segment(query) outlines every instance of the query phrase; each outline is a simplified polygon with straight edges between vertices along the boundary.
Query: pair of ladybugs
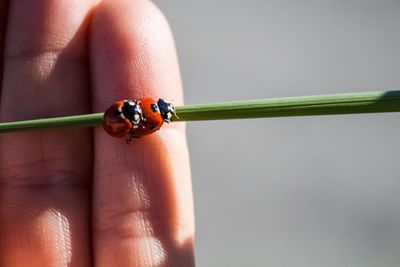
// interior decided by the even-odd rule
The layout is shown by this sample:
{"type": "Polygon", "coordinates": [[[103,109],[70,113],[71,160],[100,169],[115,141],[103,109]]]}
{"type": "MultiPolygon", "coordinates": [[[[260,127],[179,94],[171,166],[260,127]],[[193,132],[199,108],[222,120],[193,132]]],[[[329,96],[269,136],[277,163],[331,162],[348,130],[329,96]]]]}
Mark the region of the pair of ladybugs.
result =
{"type": "Polygon", "coordinates": [[[109,107],[104,114],[103,121],[103,127],[108,134],[115,137],[121,138],[125,137],[128,144],[131,140],[131,138],[139,138],[142,136],[150,134],[157,130],[162,126],[163,122],[169,123],[175,111],[174,106],[170,103],[165,102],[163,99],[159,99],[157,102],[151,98],[142,98],[137,100],[121,100],[116,102],[109,107]]]}

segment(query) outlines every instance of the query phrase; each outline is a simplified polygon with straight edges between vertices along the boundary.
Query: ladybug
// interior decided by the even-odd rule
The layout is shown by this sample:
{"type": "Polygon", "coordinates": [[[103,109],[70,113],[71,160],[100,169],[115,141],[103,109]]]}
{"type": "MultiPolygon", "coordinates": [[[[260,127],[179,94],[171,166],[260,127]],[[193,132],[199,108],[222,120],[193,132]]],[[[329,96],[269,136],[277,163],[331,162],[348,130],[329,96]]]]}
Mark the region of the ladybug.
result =
{"type": "Polygon", "coordinates": [[[104,114],[103,119],[103,127],[108,134],[115,137],[121,138],[125,137],[128,144],[131,140],[131,138],[139,138],[142,136],[148,135],[160,129],[164,122],[169,123],[175,111],[174,106],[170,103],[165,102],[162,98],[157,101],[151,98],[142,98],[137,100],[121,100],[116,102],[109,107],[104,114]]]}

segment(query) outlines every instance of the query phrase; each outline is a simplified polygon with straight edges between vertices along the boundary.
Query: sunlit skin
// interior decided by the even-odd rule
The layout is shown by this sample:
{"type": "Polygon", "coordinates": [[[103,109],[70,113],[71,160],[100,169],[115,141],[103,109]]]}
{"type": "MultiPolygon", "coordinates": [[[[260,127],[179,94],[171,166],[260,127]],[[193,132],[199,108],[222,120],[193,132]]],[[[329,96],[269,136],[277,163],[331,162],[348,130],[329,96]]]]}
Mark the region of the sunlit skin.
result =
{"type": "MultiPolygon", "coordinates": [[[[0,266],[36,267],[86,266],[194,266],[193,253],[194,224],[190,172],[184,125],[180,123],[163,124],[162,130],[127,144],[120,139],[111,137],[101,127],[49,130],[0,134],[0,266]]],[[[173,100],[175,105],[182,105],[182,89],[175,48],[169,27],[158,9],[150,1],[138,0],[16,0],[8,1],[0,0],[0,33],[1,79],[0,120],[8,121],[98,112],[102,112],[118,99],[135,99],[146,96],[156,99],[160,97],[173,100]]]]}

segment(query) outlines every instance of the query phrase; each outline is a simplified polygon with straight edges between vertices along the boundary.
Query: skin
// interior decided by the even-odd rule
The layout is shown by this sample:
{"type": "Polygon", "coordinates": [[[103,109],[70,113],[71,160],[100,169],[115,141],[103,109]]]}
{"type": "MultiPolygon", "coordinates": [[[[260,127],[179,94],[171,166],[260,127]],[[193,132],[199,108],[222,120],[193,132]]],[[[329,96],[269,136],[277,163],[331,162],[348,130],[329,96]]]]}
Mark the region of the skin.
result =
{"type": "MultiPolygon", "coordinates": [[[[189,164],[184,125],[179,123],[165,125],[157,133],[132,141],[132,145],[126,145],[124,140],[110,137],[100,128],[76,128],[4,134],[0,135],[0,266],[97,266],[194,266],[193,245],[194,232],[193,209],[189,164]]],[[[1,79],[0,120],[7,121],[87,113],[104,111],[110,104],[119,99],[130,99],[146,96],[156,98],[161,97],[179,106],[183,101],[180,77],[175,49],[168,25],[159,11],[152,3],[142,0],[16,0],[8,1],[0,0],[0,35],[1,79]]]]}

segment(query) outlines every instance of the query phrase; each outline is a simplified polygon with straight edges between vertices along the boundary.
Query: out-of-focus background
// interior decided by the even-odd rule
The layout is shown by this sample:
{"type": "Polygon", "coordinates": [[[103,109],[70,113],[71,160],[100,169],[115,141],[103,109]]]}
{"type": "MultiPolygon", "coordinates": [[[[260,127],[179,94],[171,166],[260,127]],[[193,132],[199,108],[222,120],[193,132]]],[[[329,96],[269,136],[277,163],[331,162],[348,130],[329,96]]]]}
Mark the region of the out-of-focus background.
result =
{"type": "MultiPolygon", "coordinates": [[[[371,266],[400,267],[400,114],[372,114],[370,115],[330,116],[202,122],[188,123],[188,136],[192,165],[196,220],[196,254],[198,266],[324,266],[371,266]]],[[[240,0],[166,1],[156,0],[157,4],[169,20],[176,39],[185,90],[186,103],[196,103],[261,98],[381,90],[400,89],[400,1],[396,0],[334,0],[274,0],[240,0]]]]}

